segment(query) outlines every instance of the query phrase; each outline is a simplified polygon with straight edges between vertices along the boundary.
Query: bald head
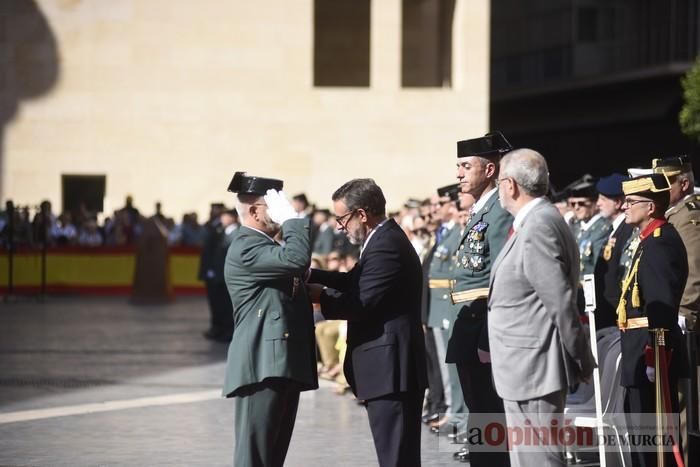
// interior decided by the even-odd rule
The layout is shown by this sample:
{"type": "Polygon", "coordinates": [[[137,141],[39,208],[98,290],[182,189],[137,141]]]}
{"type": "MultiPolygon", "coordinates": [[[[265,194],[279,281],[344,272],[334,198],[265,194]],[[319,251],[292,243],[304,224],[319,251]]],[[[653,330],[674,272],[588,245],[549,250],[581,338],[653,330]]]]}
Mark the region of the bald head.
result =
{"type": "Polygon", "coordinates": [[[549,187],[549,173],[546,161],[540,153],[530,149],[518,149],[510,152],[500,160],[500,179],[511,178],[516,182],[520,190],[530,197],[536,198],[546,195],[549,187]]]}

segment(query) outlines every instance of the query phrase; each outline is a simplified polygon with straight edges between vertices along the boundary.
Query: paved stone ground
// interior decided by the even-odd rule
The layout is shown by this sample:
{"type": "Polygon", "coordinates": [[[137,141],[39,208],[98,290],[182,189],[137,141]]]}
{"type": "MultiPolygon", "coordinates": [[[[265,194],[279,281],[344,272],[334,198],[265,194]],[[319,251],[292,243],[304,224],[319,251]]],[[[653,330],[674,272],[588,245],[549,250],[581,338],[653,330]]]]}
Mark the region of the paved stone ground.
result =
{"type": "MultiPolygon", "coordinates": [[[[43,304],[27,299],[0,304],[0,466],[231,466],[233,447],[233,402],[218,397],[223,375],[227,346],[210,342],[200,337],[209,322],[204,298],[181,299],[171,306],[131,306],[125,298],[49,298],[43,304]],[[46,409],[72,407],[82,405],[71,415],[50,417],[46,409]],[[29,411],[38,419],[9,422],[8,415],[28,415],[29,411]],[[136,407],[118,409],[111,401],[135,402],[136,407]],[[182,395],[202,399],[184,403],[177,400],[182,395]],[[97,404],[105,411],[93,412],[95,405],[80,410],[83,404],[97,404]]],[[[303,394],[286,466],[371,466],[377,464],[365,411],[348,396],[335,396],[327,385],[318,390],[303,394]]],[[[425,431],[422,444],[424,466],[460,465],[451,460],[452,446],[425,431]]]]}

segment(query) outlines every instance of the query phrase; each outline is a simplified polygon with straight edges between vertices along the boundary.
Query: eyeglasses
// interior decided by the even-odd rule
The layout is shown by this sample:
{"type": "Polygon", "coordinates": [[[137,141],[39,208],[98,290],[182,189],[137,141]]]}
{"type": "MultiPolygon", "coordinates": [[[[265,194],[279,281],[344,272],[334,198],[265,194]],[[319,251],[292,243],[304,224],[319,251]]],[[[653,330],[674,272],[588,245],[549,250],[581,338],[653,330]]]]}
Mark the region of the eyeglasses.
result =
{"type": "Polygon", "coordinates": [[[354,209],[340,216],[336,216],[336,223],[340,226],[341,230],[347,230],[347,225],[357,211],[358,210],[354,209]]]}
{"type": "Polygon", "coordinates": [[[590,201],[573,201],[569,202],[569,205],[574,208],[578,206],[583,207],[588,207],[592,205],[592,202],[590,201]]]}
{"type": "Polygon", "coordinates": [[[627,205],[628,206],[632,206],[641,203],[650,203],[653,201],[642,199],[635,200],[633,199],[625,199],[623,203],[623,206],[627,205]]]}

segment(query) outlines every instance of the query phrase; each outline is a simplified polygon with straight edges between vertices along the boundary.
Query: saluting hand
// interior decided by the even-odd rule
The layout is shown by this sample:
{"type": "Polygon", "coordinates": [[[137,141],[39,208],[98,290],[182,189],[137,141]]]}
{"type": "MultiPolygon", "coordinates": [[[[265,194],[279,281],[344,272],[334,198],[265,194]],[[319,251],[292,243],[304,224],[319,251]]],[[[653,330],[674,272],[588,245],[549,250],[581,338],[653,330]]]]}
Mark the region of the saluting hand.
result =
{"type": "Polygon", "coordinates": [[[283,191],[279,191],[272,189],[266,191],[267,192],[264,198],[267,205],[267,211],[270,218],[273,222],[281,225],[286,221],[297,217],[297,214],[293,207],[285,195],[283,191]]]}

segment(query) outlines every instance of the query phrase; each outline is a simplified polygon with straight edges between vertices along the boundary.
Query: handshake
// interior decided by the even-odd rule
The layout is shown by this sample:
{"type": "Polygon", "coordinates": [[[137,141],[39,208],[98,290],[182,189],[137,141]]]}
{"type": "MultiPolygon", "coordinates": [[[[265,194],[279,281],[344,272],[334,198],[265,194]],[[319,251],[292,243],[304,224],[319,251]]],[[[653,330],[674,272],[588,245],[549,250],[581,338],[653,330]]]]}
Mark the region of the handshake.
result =
{"type": "Polygon", "coordinates": [[[267,207],[267,211],[268,215],[272,221],[280,225],[282,225],[285,221],[298,217],[297,213],[287,198],[283,191],[278,191],[274,189],[269,189],[264,197],[267,207]]]}

